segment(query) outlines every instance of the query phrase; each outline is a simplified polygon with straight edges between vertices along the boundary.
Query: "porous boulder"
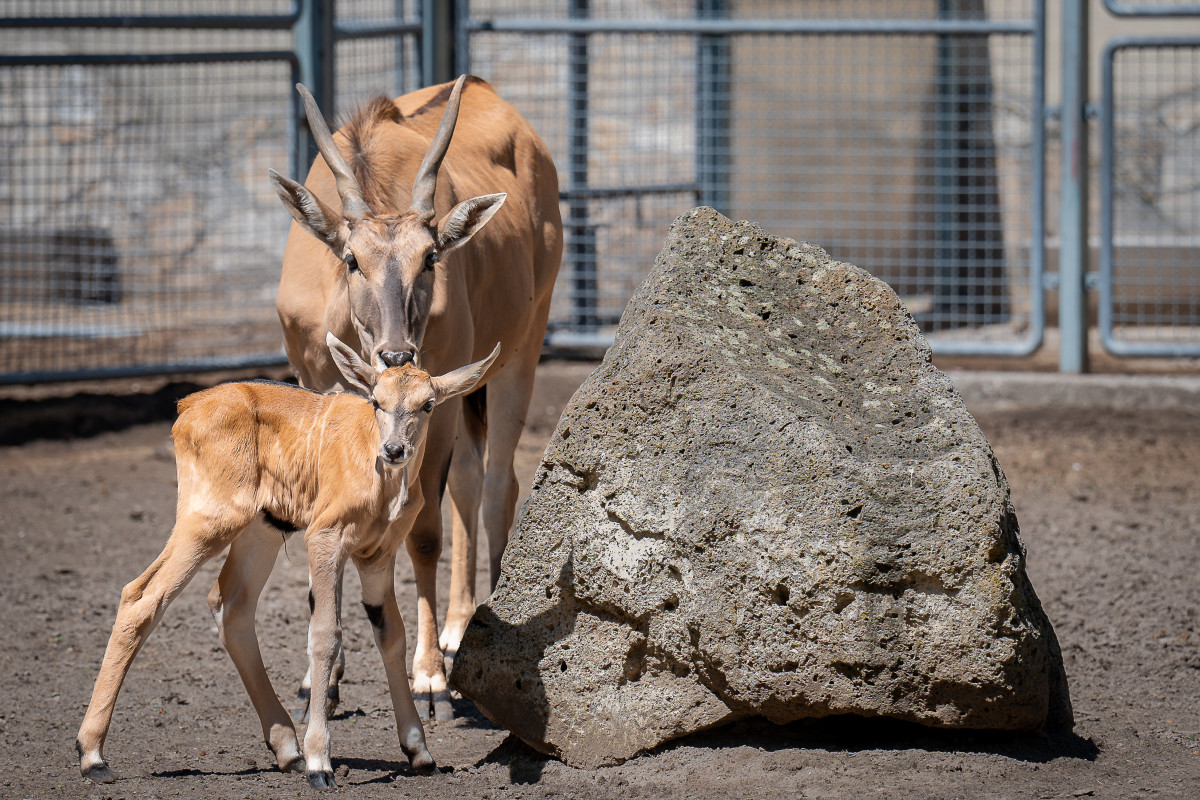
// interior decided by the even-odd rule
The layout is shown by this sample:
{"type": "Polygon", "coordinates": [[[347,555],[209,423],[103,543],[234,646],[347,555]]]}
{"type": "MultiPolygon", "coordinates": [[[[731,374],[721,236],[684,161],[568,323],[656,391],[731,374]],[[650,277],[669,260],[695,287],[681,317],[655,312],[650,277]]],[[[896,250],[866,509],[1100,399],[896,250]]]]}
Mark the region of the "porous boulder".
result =
{"type": "Polygon", "coordinates": [[[931,364],[929,347],[892,289],[859,268],[833,260],[819,247],[769,235],[760,228],[701,207],[677,219],[651,273],[630,301],[608,356],[573,397],[552,438],[505,553],[498,589],[477,611],[457,652],[451,683],[492,719],[534,747],[579,767],[616,763],[675,737],[757,714],[777,723],[836,714],[883,716],[939,727],[1022,730],[1071,727],[1071,709],[1058,643],[1025,572],[1025,554],[1003,472],[985,438],[948,379],[931,364]]]}

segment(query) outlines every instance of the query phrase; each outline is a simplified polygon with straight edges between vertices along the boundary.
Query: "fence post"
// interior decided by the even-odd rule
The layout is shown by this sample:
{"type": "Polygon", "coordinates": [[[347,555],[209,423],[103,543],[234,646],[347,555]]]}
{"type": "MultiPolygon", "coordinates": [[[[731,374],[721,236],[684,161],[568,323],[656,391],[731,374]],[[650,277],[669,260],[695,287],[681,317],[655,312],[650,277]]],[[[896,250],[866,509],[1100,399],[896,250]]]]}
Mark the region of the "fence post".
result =
{"type": "Polygon", "coordinates": [[[422,81],[423,85],[430,85],[452,81],[457,77],[456,73],[455,44],[456,40],[455,19],[458,4],[439,0],[422,0],[422,24],[421,53],[422,81]]]}
{"type": "MultiPolygon", "coordinates": [[[[589,180],[589,43],[587,33],[572,34],[568,38],[568,76],[567,99],[568,127],[568,181],[567,258],[571,280],[571,326],[576,333],[594,333],[599,323],[597,312],[596,251],[595,230],[589,223],[590,204],[587,195],[589,180]]],[[[568,12],[571,19],[587,19],[590,13],[590,0],[569,0],[568,12]]]]}
{"type": "MultiPolygon", "coordinates": [[[[700,203],[711,207],[727,216],[731,215],[730,166],[731,133],[730,72],[731,48],[728,35],[699,35],[697,49],[697,115],[696,174],[700,189],[700,203]]],[[[728,15],[728,0],[696,0],[697,16],[703,19],[722,19],[728,15]]]]}
{"type": "MultiPolygon", "coordinates": [[[[308,88],[327,119],[333,114],[335,93],[334,80],[334,20],[335,14],[334,3],[327,0],[299,0],[300,14],[294,26],[295,51],[299,62],[300,82],[308,88]]],[[[303,181],[309,168],[318,153],[315,143],[307,126],[298,94],[293,91],[292,98],[294,113],[299,122],[296,128],[294,179],[303,181]]]]}
{"type": "Polygon", "coordinates": [[[1062,96],[1061,131],[1062,148],[1059,273],[1059,301],[1060,371],[1064,373],[1083,373],[1088,371],[1088,321],[1085,279],[1088,260],[1088,126],[1087,119],[1089,10],[1087,0],[1062,0],[1062,96]]]}

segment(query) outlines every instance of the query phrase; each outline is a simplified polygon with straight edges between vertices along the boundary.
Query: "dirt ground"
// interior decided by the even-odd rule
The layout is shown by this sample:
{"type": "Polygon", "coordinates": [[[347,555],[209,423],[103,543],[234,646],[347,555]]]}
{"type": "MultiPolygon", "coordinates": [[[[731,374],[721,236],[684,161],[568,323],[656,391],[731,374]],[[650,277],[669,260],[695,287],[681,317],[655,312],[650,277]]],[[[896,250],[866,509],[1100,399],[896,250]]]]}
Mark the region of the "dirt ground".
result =
{"type": "MultiPolygon", "coordinates": [[[[875,720],[836,719],[782,727],[746,722],[680,741],[616,767],[579,771],[539,756],[481,717],[468,700],[457,701],[455,721],[427,724],[428,744],[442,771],[430,777],[412,777],[397,744],[383,671],[349,571],[345,620],[347,675],[332,732],[340,794],[366,798],[737,797],[757,798],[1200,797],[1200,453],[1200,408],[1141,413],[1091,408],[1009,411],[972,407],[1009,477],[1028,555],[1030,575],[1062,643],[1077,722],[1071,735],[1043,736],[940,732],[875,720]]],[[[149,394],[41,400],[0,398],[0,556],[4,618],[0,668],[0,798],[274,798],[311,796],[302,776],[274,771],[252,708],[217,638],[203,599],[220,565],[209,564],[173,606],[134,664],[118,704],[105,755],[122,779],[110,786],[91,785],[77,775],[74,741],[123,586],[156,556],[174,519],[174,463],[168,444],[171,402],[188,385],[174,383],[149,394]]],[[[258,622],[267,667],[281,696],[290,697],[305,668],[306,576],[304,551],[294,541],[284,551],[260,604],[258,622]]],[[[527,483],[560,410],[593,365],[548,361],[542,368],[518,467],[527,483]]],[[[402,613],[415,617],[414,587],[407,564],[398,569],[402,613]]]]}

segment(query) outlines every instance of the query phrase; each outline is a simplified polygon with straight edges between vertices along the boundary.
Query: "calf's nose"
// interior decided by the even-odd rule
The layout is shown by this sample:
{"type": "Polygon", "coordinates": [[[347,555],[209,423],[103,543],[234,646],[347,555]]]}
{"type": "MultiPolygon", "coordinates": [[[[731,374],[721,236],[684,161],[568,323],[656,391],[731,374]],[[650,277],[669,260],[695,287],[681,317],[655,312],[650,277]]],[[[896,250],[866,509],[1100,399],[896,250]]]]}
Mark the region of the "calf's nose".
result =
{"type": "Polygon", "coordinates": [[[391,461],[396,461],[403,458],[407,449],[402,445],[388,443],[383,445],[382,449],[385,457],[391,461]]]}

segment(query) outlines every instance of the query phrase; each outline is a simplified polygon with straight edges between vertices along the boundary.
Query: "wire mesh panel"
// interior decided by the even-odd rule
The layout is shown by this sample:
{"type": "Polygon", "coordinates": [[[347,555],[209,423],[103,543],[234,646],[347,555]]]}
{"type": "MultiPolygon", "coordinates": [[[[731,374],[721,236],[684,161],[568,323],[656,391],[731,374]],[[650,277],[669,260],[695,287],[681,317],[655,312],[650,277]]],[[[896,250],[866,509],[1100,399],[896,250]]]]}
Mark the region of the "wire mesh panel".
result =
{"type": "Polygon", "coordinates": [[[1114,353],[1132,355],[1200,355],[1200,38],[1124,40],[1110,44],[1105,61],[1101,260],[1102,280],[1100,324],[1104,345],[1114,353]]]}
{"type": "Polygon", "coordinates": [[[609,335],[630,292],[649,268],[672,218],[700,202],[731,216],[755,220],[774,232],[811,241],[891,282],[942,350],[1027,353],[1040,342],[1042,229],[1042,3],[962,0],[809,2],[692,0],[653,4],[631,2],[495,0],[471,3],[470,69],[488,79],[535,124],[555,155],[564,196],[566,250],[550,326],[567,340],[579,333],[609,335]]]}
{"type": "Polygon", "coordinates": [[[0,380],[163,371],[281,360],[281,337],[273,303],[287,225],[265,174],[268,167],[284,170],[291,164],[293,59],[287,54],[215,56],[0,59],[0,200],[0,380]]]}
{"type": "Polygon", "coordinates": [[[420,63],[420,3],[416,0],[340,0],[337,4],[337,40],[335,64],[336,108],[337,116],[351,114],[366,100],[378,94],[395,97],[418,88],[422,85],[420,63]]]}

